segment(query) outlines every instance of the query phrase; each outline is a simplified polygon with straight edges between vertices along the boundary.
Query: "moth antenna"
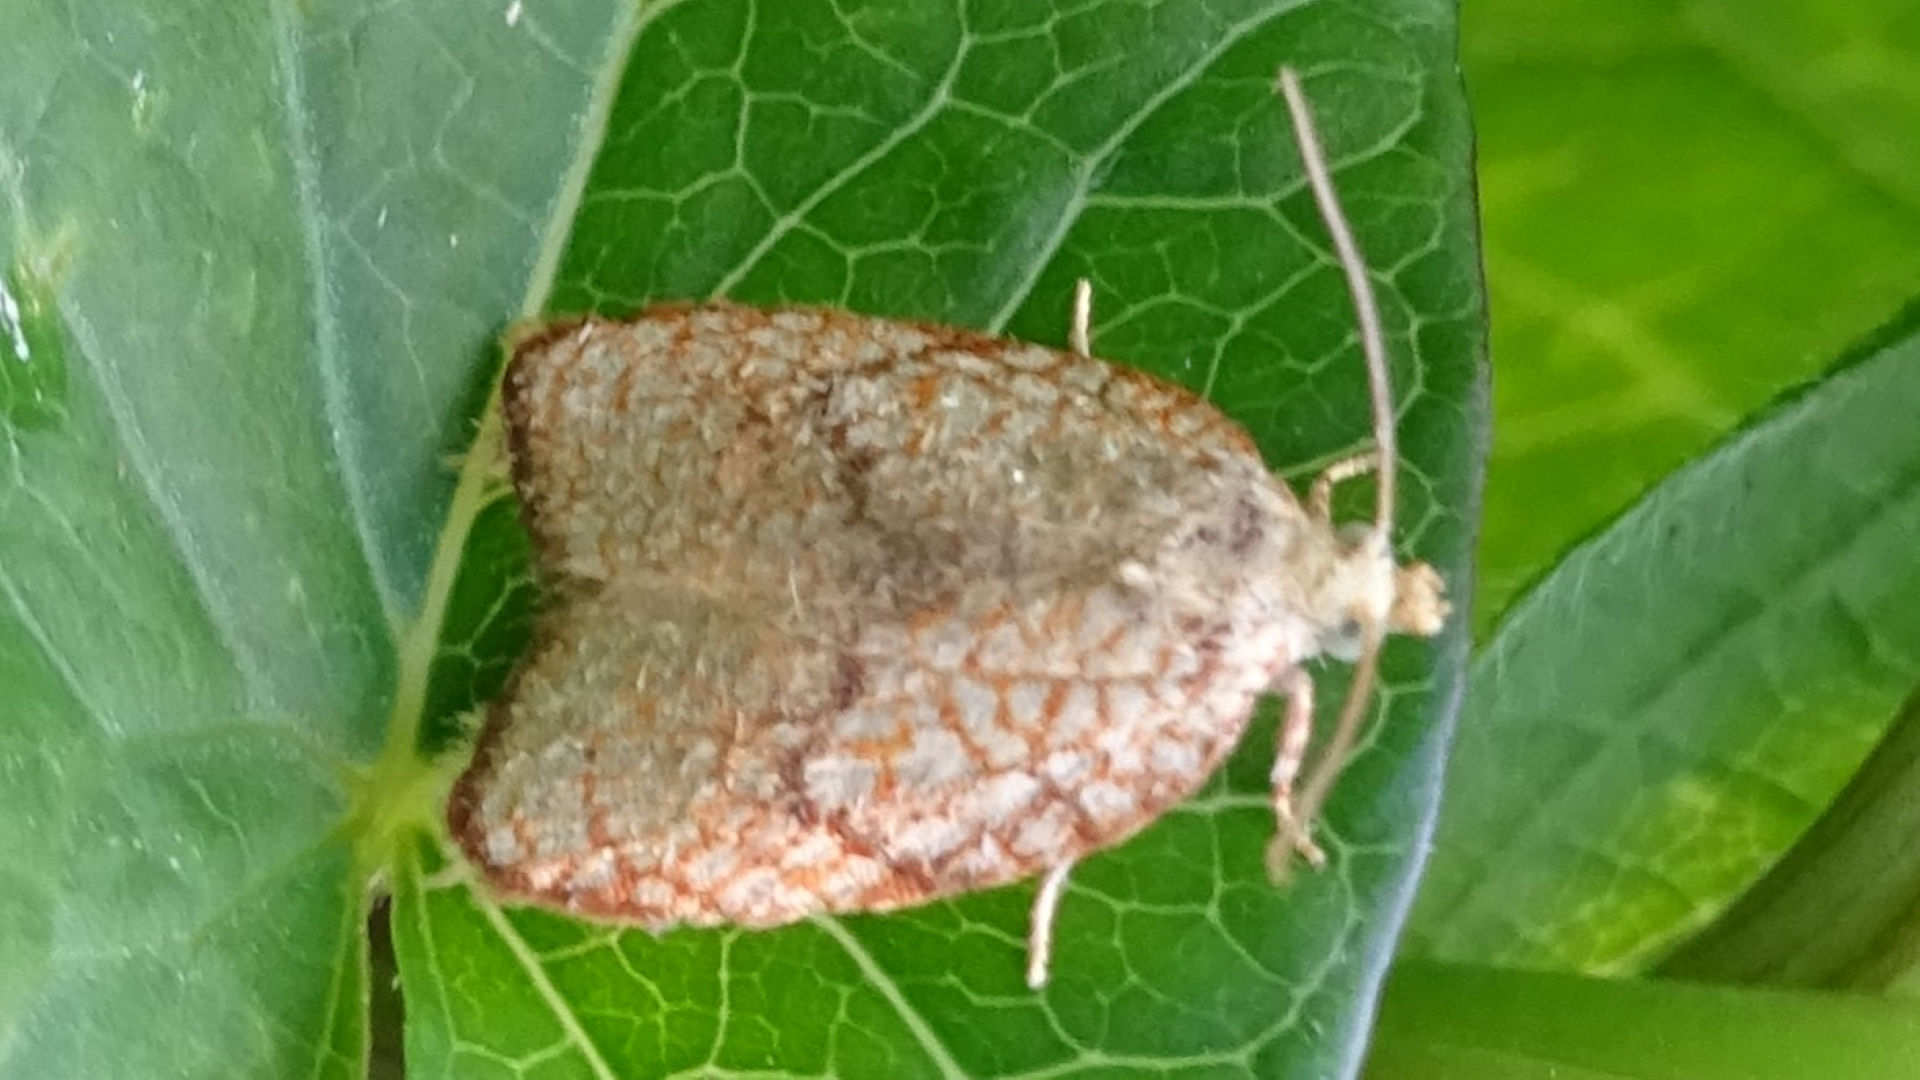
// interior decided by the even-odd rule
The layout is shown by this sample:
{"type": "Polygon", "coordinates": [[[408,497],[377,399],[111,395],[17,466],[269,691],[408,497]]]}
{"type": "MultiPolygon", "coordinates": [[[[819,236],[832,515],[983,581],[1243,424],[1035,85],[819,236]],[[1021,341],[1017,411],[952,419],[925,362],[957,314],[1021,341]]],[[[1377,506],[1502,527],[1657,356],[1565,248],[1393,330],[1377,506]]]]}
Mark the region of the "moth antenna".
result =
{"type": "Polygon", "coordinates": [[[1296,141],[1317,206],[1331,236],[1347,282],[1357,318],[1370,387],[1377,468],[1375,528],[1383,541],[1391,533],[1396,501],[1397,455],[1390,376],[1384,345],[1384,336],[1375,296],[1361,253],[1335,193],[1321,141],[1295,71],[1285,66],[1279,72],[1278,84],[1292,118],[1296,141]]]}
{"type": "MultiPolygon", "coordinates": [[[[1377,467],[1376,507],[1372,539],[1388,552],[1396,500],[1397,452],[1389,371],[1376,299],[1361,253],[1335,193],[1319,136],[1295,70],[1282,66],[1277,84],[1290,112],[1296,141],[1314,197],[1345,274],[1359,327],[1371,398],[1377,467]]],[[[1334,731],[1311,774],[1304,781],[1296,807],[1301,829],[1309,829],[1352,753],[1376,682],[1384,626],[1370,626],[1334,731]]]]}

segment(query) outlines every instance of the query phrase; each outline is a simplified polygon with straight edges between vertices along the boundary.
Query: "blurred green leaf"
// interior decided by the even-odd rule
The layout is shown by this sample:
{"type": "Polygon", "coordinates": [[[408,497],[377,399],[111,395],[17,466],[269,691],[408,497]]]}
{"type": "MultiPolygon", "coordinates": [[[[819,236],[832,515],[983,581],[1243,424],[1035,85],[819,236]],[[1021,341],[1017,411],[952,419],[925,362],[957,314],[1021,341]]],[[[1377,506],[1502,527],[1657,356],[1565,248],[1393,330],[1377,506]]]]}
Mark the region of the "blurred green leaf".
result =
{"type": "Polygon", "coordinates": [[[1663,981],[1594,979],[1566,974],[1417,963],[1394,967],[1365,1075],[1375,1080],[1623,1080],[1801,1080],[1906,1080],[1920,1057],[1920,1006],[1845,995],[1732,989],[1663,981]]]}
{"type": "Polygon", "coordinates": [[[1914,838],[1920,835],[1920,695],[1915,695],[1848,785],[1790,851],[1711,925],[1662,959],[1656,970],[1666,976],[1694,981],[1731,981],[1773,986],[1870,990],[1886,989],[1920,966],[1920,858],[1915,857],[1914,838]]]}
{"type": "Polygon", "coordinates": [[[1478,0],[1464,10],[1463,60],[1475,107],[1493,330],[1496,414],[1475,618],[1485,632],[1515,594],[1571,545],[1778,392],[1805,379],[1906,300],[1920,276],[1920,139],[1920,9],[1908,0],[1767,3],[1478,0]]]}
{"type": "MultiPolygon", "coordinates": [[[[1601,534],[1576,549],[1518,603],[1473,666],[1472,685],[1449,773],[1449,800],[1407,945],[1416,956],[1609,973],[1641,965],[1711,918],[1800,835],[1861,761],[1920,677],[1920,562],[1913,557],[1920,523],[1920,306],[1915,306],[1817,382],[1789,396],[1655,489],[1601,534]]],[[[1826,885],[1830,904],[1859,878],[1882,872],[1877,856],[1864,855],[1826,885]]]]}

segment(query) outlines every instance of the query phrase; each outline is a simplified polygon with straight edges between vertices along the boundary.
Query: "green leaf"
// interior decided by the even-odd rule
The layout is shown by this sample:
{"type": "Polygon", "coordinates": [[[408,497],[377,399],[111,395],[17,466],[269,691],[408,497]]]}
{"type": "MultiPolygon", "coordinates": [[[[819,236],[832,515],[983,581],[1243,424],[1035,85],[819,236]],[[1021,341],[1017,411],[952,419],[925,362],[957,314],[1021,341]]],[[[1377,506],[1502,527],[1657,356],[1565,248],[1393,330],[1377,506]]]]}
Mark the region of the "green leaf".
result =
{"type": "Polygon", "coordinates": [[[1920,264],[1920,139],[1920,32],[1910,0],[1819,2],[1553,0],[1548,18],[1533,0],[1477,0],[1465,7],[1464,63],[1475,106],[1495,357],[1501,359],[1476,612],[1481,631],[1567,548],[1781,390],[1805,380],[1910,296],[1920,264]]]}
{"type": "MultiPolygon", "coordinates": [[[[1920,678],[1920,564],[1912,557],[1920,526],[1920,306],[1916,306],[1817,382],[1785,399],[1657,488],[1606,530],[1571,553],[1517,605],[1476,662],[1449,777],[1450,797],[1407,946],[1416,954],[1442,959],[1606,972],[1639,966],[1712,917],[1801,833],[1857,766],[1920,678]]],[[[1870,859],[1830,883],[1835,898],[1878,866],[1870,859]]]]}
{"type": "Polygon", "coordinates": [[[607,17],[547,15],[537,37],[470,3],[236,5],[208,0],[93,5],[33,0],[7,5],[0,107],[0,533],[0,1063],[6,1076],[351,1076],[363,1071],[367,1040],[364,910],[381,853],[366,825],[406,790],[366,773],[388,733],[407,627],[418,611],[454,475],[444,460],[470,440],[474,381],[491,375],[495,333],[526,292],[579,139],[573,124],[606,66],[607,17]]]}
{"type": "MultiPolygon", "coordinates": [[[[1020,5],[671,2],[586,9],[532,3],[68,5],[30,0],[7,16],[8,37],[31,45],[0,69],[0,227],[8,301],[0,315],[0,836],[0,1065],[6,1075],[355,1075],[368,1053],[367,898],[390,885],[410,1075],[631,1074],[728,1069],[899,1076],[1033,1070],[1334,1075],[1354,1069],[1430,821],[1465,633],[1395,648],[1387,669],[1392,714],[1329,807],[1333,868],[1276,892],[1261,870],[1271,718],[1204,795],[1123,850],[1087,863],[1064,902],[1055,986],[1035,996],[1020,981],[1028,888],[1002,890],[895,917],[823,922],[770,933],[625,933],[492,903],[447,856],[439,818],[462,712],[492,696],[524,637],[533,577],[485,437],[464,460],[497,368],[497,334],[513,317],[686,296],[826,302],[1062,342],[1070,281],[1094,279],[1098,349],[1208,390],[1298,480],[1364,441],[1366,400],[1349,307],[1270,83],[1282,60],[1301,66],[1386,310],[1397,362],[1407,473],[1400,539],[1464,589],[1485,415],[1467,124],[1444,1],[1020,5]]],[[[1342,673],[1327,671],[1321,698],[1337,704],[1342,673]]]]}
{"type": "Polygon", "coordinates": [[[1745,982],[1759,985],[1868,990],[1883,990],[1920,971],[1920,860],[1913,859],[1913,838],[1920,833],[1920,695],[1914,695],[1864,764],[1821,817],[1772,868],[1711,925],[1662,959],[1656,970],[1663,975],[1687,980],[1745,982]]]}
{"type": "Polygon", "coordinates": [[[1920,1056],[1920,1007],[1848,995],[1746,990],[1658,981],[1593,979],[1564,974],[1416,963],[1396,966],[1388,984],[1376,1039],[1365,1071],[1372,1080],[1535,1080],[1546,1075],[1561,1080],[1746,1080],[1906,1079],[1920,1056]]]}

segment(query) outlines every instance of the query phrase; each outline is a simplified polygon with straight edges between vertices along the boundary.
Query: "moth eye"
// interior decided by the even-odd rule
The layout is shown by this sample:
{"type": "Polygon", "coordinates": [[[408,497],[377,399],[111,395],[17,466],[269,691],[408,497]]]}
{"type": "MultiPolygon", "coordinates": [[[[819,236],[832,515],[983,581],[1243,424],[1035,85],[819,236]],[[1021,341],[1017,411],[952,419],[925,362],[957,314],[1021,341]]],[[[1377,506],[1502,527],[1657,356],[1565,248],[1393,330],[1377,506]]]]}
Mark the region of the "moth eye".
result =
{"type": "Polygon", "coordinates": [[[1335,659],[1345,662],[1354,662],[1360,658],[1365,627],[1357,615],[1347,615],[1329,629],[1322,639],[1321,646],[1324,652],[1335,659]]]}

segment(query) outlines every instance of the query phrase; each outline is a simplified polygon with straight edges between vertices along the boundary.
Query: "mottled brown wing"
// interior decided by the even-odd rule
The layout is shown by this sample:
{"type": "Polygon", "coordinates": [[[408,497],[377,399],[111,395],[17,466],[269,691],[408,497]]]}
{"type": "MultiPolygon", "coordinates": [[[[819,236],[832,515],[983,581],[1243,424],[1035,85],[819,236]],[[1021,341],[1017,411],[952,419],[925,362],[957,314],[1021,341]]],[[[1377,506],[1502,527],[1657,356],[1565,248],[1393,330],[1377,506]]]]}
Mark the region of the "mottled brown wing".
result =
{"type": "MultiPolygon", "coordinates": [[[[1194,791],[1239,740],[1257,696],[1295,656],[1284,623],[1252,619],[1259,601],[1247,593],[1210,612],[1175,597],[1116,581],[1040,599],[1009,598],[994,612],[943,610],[905,628],[874,625],[857,638],[859,694],[806,729],[793,775],[806,819],[827,822],[844,851],[872,853],[887,871],[888,888],[881,896],[821,897],[828,910],[865,910],[1005,884],[1122,842],[1194,791]]],[[[778,737],[764,748],[770,757],[788,753],[778,737]]]]}
{"type": "Polygon", "coordinates": [[[1255,696],[1290,655],[1273,630],[1267,639],[1236,637],[1230,616],[1163,634],[1161,605],[1120,585],[962,620],[949,610],[909,626],[875,625],[844,644],[783,637],[779,621],[667,585],[604,590],[560,612],[490,722],[473,766],[457,788],[451,818],[456,838],[506,895],[659,928],[677,923],[773,926],[820,911],[883,910],[1008,882],[1121,841],[1192,791],[1238,739],[1255,696]]]}
{"type": "Polygon", "coordinates": [[[962,331],[816,309],[766,310],[720,305],[652,307],[627,323],[594,319],[550,325],[520,340],[503,392],[515,481],[548,572],[598,582],[644,572],[753,592],[844,591],[860,586],[905,609],[949,595],[985,575],[1049,585],[1059,576],[1104,576],[1142,541],[1173,530],[1222,468],[1266,475],[1244,433],[1193,395],[1147,376],[1068,354],[962,331]]]}
{"type": "Polygon", "coordinates": [[[765,312],[722,305],[653,309],[630,323],[587,322],[549,328],[522,343],[505,385],[515,479],[546,568],[563,598],[491,720],[449,812],[456,836],[506,893],[644,923],[780,923],[817,911],[881,909],[1012,880],[1125,838],[1198,784],[1239,736],[1255,694],[1305,650],[1307,637],[1269,568],[1303,538],[1300,510],[1235,427],[1191,394],[1093,360],[959,332],[818,311],[765,312]]]}
{"type": "Polygon", "coordinates": [[[811,851],[834,839],[797,809],[776,755],[743,752],[770,732],[803,729],[845,694],[820,652],[788,640],[754,607],[660,581],[612,586],[579,596],[551,614],[506,696],[494,704],[472,766],[457,784],[448,812],[454,835],[499,891],[511,896],[652,926],[735,920],[761,926],[805,913],[767,909],[763,901],[733,903],[722,915],[722,897],[771,894],[785,853],[811,851]]]}

